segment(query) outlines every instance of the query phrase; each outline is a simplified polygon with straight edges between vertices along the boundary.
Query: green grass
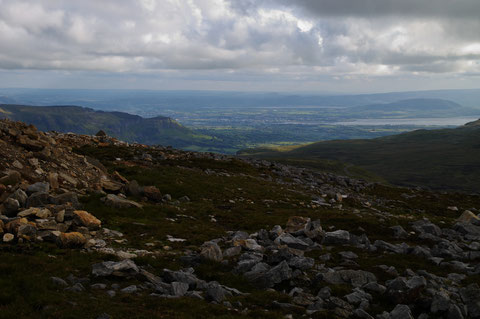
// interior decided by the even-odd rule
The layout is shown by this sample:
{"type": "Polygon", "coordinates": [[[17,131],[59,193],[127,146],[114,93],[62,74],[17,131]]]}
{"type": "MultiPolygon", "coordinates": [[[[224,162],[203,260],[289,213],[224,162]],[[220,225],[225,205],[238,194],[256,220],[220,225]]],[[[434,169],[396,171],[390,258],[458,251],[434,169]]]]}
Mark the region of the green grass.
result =
{"type": "MultiPolygon", "coordinates": [[[[288,300],[288,296],[269,292],[255,291],[253,296],[237,297],[230,300],[248,304],[252,311],[247,315],[241,315],[222,306],[210,304],[204,301],[189,298],[169,299],[150,297],[147,292],[142,292],[138,295],[123,295],[119,292],[115,298],[108,297],[104,290],[94,291],[85,284],[86,293],[76,293],[64,292],[62,288],[55,287],[50,281],[51,276],[66,278],[70,273],[80,278],[89,277],[92,263],[115,259],[113,258],[91,253],[87,254],[74,250],[61,250],[52,245],[43,244],[20,247],[0,245],[1,256],[0,269],[2,276],[0,276],[0,318],[94,318],[105,312],[115,318],[205,318],[209,317],[228,318],[277,318],[282,315],[273,309],[269,313],[259,310],[269,308],[273,295],[278,300],[288,300]]],[[[207,279],[218,280],[222,283],[243,288],[245,292],[253,290],[241,277],[232,275],[225,266],[205,263],[198,270],[198,276],[204,275],[207,279]]],[[[171,257],[155,258],[136,258],[136,263],[140,265],[150,264],[159,270],[166,266],[176,270],[175,262],[171,257]]],[[[109,278],[94,280],[90,283],[106,283],[108,287],[113,283],[119,283],[122,288],[132,284],[141,284],[134,279],[126,281],[109,278]]]]}
{"type": "Polygon", "coordinates": [[[464,127],[455,129],[431,130],[419,130],[403,134],[368,140],[346,140],[328,141],[310,144],[284,152],[274,150],[258,149],[244,151],[242,155],[286,161],[310,167],[321,166],[328,160],[338,161],[348,163],[381,177],[392,184],[408,186],[423,186],[441,190],[459,190],[467,192],[478,192],[478,184],[480,180],[480,166],[478,162],[480,155],[480,146],[478,142],[480,135],[479,127],[464,127]]]}
{"type": "MultiPolygon", "coordinates": [[[[174,270],[184,267],[179,258],[188,250],[196,250],[205,241],[224,236],[231,230],[244,230],[251,233],[263,228],[269,230],[276,224],[284,226],[290,216],[303,216],[320,219],[325,230],[332,226],[360,235],[359,226],[364,229],[372,242],[377,238],[397,243],[388,227],[399,223],[409,230],[407,214],[414,216],[415,220],[426,217],[437,223],[453,224],[459,213],[448,210],[447,206],[458,206],[461,210],[480,206],[479,197],[462,194],[444,194],[378,185],[362,191],[372,200],[372,207],[391,213],[394,217],[381,223],[373,210],[363,207],[363,202],[352,198],[342,200],[343,209],[325,208],[312,208],[308,206],[313,195],[320,195],[300,185],[283,185],[261,179],[260,175],[272,173],[251,166],[239,160],[219,161],[208,159],[167,159],[149,165],[133,159],[143,152],[140,148],[106,147],[84,147],[75,151],[100,160],[110,172],[117,171],[130,180],[136,179],[141,185],[153,185],[177,199],[185,195],[191,198],[190,202],[174,204],[157,204],[144,202],[144,209],[116,209],[105,206],[98,195],[90,195],[80,198],[85,209],[100,219],[105,227],[123,232],[127,240],[126,244],[113,244],[119,247],[152,250],[155,255],[136,258],[135,263],[148,267],[158,276],[165,267],[174,270]],[[187,239],[182,243],[167,242],[167,235],[187,239]],[[220,176],[205,173],[206,168],[227,175],[220,176]],[[170,245],[172,250],[163,250],[164,245],[170,245]],[[145,243],[154,243],[155,247],[146,247],[145,243]],[[354,209],[360,210],[361,214],[353,213],[354,209]],[[404,194],[417,196],[406,198],[404,194]],[[217,221],[211,222],[212,214],[217,221]],[[119,156],[123,161],[114,161],[119,156]]],[[[291,302],[290,298],[282,293],[259,290],[241,276],[232,273],[235,257],[227,263],[204,262],[194,268],[198,278],[215,281],[251,294],[228,299],[232,303],[239,301],[250,310],[247,314],[240,314],[225,307],[187,298],[164,300],[149,297],[146,292],[138,296],[118,296],[110,299],[103,291],[90,291],[84,294],[66,293],[52,286],[49,280],[50,275],[64,278],[71,273],[80,278],[90,275],[92,264],[99,261],[112,260],[111,256],[82,253],[76,250],[62,250],[48,244],[10,246],[1,244],[0,249],[0,317],[30,318],[34,317],[53,318],[94,318],[105,311],[115,318],[205,318],[209,317],[228,318],[280,318],[287,312],[272,308],[272,301],[291,302]]],[[[435,266],[422,258],[369,252],[346,246],[309,252],[305,255],[315,258],[330,251],[333,258],[325,263],[329,267],[338,266],[341,261],[337,254],[340,251],[350,250],[358,254],[360,268],[375,273],[380,280],[392,278],[374,266],[382,264],[394,265],[401,274],[406,269],[422,269],[445,277],[451,270],[435,266]]],[[[374,310],[394,308],[381,296],[375,296],[374,310]]],[[[333,291],[339,298],[350,292],[351,288],[335,285],[333,291]]],[[[409,237],[407,244],[426,244],[409,237]]],[[[329,317],[329,312],[313,316],[318,318],[329,317]]],[[[103,279],[99,281],[111,284],[115,279],[103,279]]],[[[122,287],[132,283],[139,284],[135,281],[122,282],[122,287]]],[[[478,280],[477,276],[469,278],[465,282],[478,280]]],[[[311,288],[314,295],[321,286],[311,288]]],[[[302,313],[295,313],[294,317],[301,317],[302,313]]],[[[153,156],[160,155],[151,150],[153,156]]],[[[141,197],[130,199],[141,201],[141,197]]]]}

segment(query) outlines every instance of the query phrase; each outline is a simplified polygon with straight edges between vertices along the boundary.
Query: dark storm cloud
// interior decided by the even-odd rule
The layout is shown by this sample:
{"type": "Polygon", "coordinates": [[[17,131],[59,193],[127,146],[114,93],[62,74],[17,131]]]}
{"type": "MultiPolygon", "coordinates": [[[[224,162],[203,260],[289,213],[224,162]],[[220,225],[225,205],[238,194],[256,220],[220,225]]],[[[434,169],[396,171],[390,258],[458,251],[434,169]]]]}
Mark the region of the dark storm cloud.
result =
{"type": "Polygon", "coordinates": [[[297,0],[293,1],[285,0],[268,0],[265,2],[271,5],[276,3],[286,6],[292,6],[302,8],[306,14],[320,16],[345,16],[368,17],[388,16],[421,17],[434,17],[461,18],[459,19],[471,18],[478,19],[478,15],[480,11],[480,1],[474,0],[372,0],[297,0]]]}

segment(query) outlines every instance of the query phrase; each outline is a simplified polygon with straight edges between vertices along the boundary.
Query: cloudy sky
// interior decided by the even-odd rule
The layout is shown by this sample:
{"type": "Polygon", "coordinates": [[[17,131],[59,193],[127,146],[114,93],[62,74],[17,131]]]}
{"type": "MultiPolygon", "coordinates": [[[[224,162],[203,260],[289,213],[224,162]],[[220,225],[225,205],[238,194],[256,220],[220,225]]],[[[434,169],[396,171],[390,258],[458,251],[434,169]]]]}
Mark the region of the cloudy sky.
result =
{"type": "Polygon", "coordinates": [[[0,0],[0,87],[100,88],[189,89],[344,92],[369,92],[453,88],[480,88],[480,0],[100,0],[0,0]]]}

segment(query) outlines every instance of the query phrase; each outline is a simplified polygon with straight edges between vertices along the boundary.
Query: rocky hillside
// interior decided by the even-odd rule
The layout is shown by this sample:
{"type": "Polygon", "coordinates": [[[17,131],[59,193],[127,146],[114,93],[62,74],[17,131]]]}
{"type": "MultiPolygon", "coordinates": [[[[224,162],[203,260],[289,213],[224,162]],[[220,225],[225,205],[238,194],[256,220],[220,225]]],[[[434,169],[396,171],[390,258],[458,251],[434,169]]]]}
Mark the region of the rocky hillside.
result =
{"type": "Polygon", "coordinates": [[[45,131],[73,132],[79,134],[94,134],[100,130],[104,130],[108,135],[130,142],[138,142],[148,144],[152,144],[171,145],[177,147],[187,147],[193,145],[201,145],[211,138],[204,136],[199,136],[195,134],[189,129],[181,125],[171,118],[159,116],[152,118],[143,118],[139,116],[121,112],[112,112],[96,111],[92,109],[76,106],[36,106],[0,104],[0,118],[7,118],[11,120],[20,121],[34,125],[39,129],[45,131]]]}
{"type": "Polygon", "coordinates": [[[6,318],[212,318],[480,318],[480,241],[479,196],[454,193],[438,193],[415,189],[390,187],[270,162],[126,143],[109,137],[39,132],[32,126],[5,120],[0,122],[0,201],[1,205],[0,226],[0,315],[6,318]]]}

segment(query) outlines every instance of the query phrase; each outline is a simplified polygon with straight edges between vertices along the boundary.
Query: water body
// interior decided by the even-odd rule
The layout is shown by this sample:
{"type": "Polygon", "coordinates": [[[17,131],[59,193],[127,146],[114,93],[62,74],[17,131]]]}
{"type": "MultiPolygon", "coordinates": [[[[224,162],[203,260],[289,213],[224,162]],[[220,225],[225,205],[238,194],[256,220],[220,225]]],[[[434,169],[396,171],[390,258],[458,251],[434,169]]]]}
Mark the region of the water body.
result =
{"type": "Polygon", "coordinates": [[[396,125],[402,125],[425,126],[461,126],[469,122],[475,121],[479,119],[478,117],[454,117],[450,118],[412,118],[394,119],[388,118],[374,119],[360,119],[349,121],[341,121],[333,123],[337,125],[354,126],[373,126],[396,125]]]}

